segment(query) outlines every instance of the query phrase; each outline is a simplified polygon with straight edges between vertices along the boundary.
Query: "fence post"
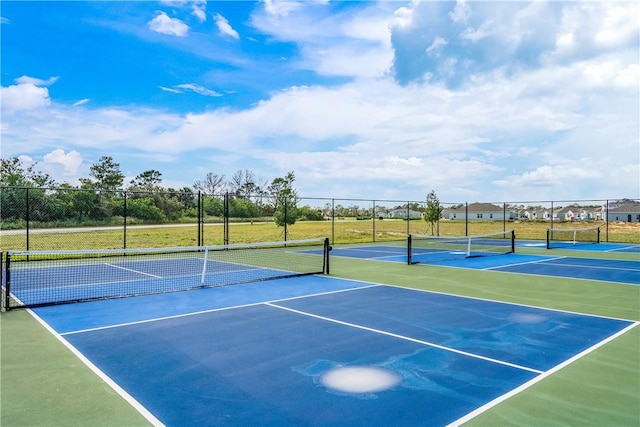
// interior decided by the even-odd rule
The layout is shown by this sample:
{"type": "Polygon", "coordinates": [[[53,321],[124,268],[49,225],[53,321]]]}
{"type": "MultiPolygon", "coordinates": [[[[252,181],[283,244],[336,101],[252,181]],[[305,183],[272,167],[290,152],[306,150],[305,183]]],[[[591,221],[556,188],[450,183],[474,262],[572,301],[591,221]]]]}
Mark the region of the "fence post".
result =
{"type": "Polygon", "coordinates": [[[468,212],[468,202],[465,202],[465,236],[468,236],[468,227],[469,223],[468,212]]]}
{"type": "Polygon", "coordinates": [[[197,199],[197,246],[203,246],[202,242],[204,217],[203,214],[203,205],[202,194],[200,190],[198,190],[197,199]]]}
{"type": "Polygon", "coordinates": [[[284,241],[287,241],[287,236],[288,230],[287,226],[288,218],[287,219],[288,212],[287,208],[288,202],[288,197],[285,196],[283,201],[284,203],[284,225],[283,223],[284,229],[284,241]]]}
{"type": "Polygon", "coordinates": [[[372,239],[372,240],[375,244],[376,238],[376,204],[375,200],[373,200],[373,204],[372,219],[373,223],[372,224],[372,234],[373,232],[372,239]]]}
{"type": "Polygon", "coordinates": [[[25,212],[26,232],[26,251],[30,250],[30,205],[29,188],[26,188],[25,197],[26,197],[25,206],[25,212]]]}
{"type": "Polygon", "coordinates": [[[332,202],[331,221],[332,221],[331,228],[332,228],[331,235],[332,233],[331,239],[331,243],[334,244],[335,244],[335,199],[332,198],[332,202]]]}
{"type": "Polygon", "coordinates": [[[127,247],[127,193],[129,192],[125,191],[124,192],[123,214],[123,248],[126,249],[127,247]]]}
{"type": "Polygon", "coordinates": [[[224,244],[227,245],[229,244],[229,194],[227,191],[224,196],[223,209],[223,228],[224,228],[223,232],[224,236],[223,235],[224,244]]]}
{"type": "Polygon", "coordinates": [[[507,231],[506,230],[506,202],[503,202],[503,232],[507,231]]]}
{"type": "Polygon", "coordinates": [[[609,222],[608,218],[609,218],[608,212],[609,208],[609,202],[610,201],[606,200],[605,211],[605,224],[606,228],[605,237],[605,241],[608,242],[609,222]]]}

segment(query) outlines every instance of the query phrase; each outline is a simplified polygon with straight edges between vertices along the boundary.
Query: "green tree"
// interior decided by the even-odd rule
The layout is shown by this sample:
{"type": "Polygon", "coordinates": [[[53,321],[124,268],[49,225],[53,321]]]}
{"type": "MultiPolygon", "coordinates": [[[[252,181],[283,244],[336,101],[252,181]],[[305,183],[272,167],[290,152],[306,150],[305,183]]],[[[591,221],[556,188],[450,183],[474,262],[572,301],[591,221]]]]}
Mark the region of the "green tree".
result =
{"type": "Polygon", "coordinates": [[[112,157],[108,156],[102,156],[98,162],[90,167],[90,176],[95,179],[81,178],[82,187],[87,188],[91,188],[101,190],[108,190],[112,191],[122,188],[124,180],[124,176],[120,170],[120,165],[114,162],[112,157]]]}
{"type": "Polygon", "coordinates": [[[16,157],[8,159],[0,159],[0,186],[35,187],[54,187],[56,183],[48,174],[35,170],[36,163],[25,168],[23,161],[16,157]]]}
{"type": "Polygon", "coordinates": [[[140,191],[153,192],[165,190],[159,185],[162,181],[161,177],[162,175],[159,171],[155,170],[148,170],[138,175],[132,180],[130,181],[130,185],[129,189],[135,191],[140,191]]]}
{"type": "Polygon", "coordinates": [[[225,182],[225,175],[219,175],[209,172],[203,180],[196,180],[193,186],[196,191],[199,191],[207,195],[214,196],[223,194],[227,185],[225,182]]]}
{"type": "Polygon", "coordinates": [[[427,204],[426,209],[424,215],[424,220],[428,223],[431,230],[431,234],[434,235],[436,231],[436,226],[441,216],[443,208],[442,208],[434,190],[432,190],[427,196],[426,202],[427,204]]]}
{"type": "Polygon", "coordinates": [[[269,187],[269,191],[274,207],[274,219],[277,226],[294,225],[298,217],[298,211],[297,204],[299,200],[297,192],[293,186],[295,179],[294,171],[287,173],[285,177],[275,178],[269,187]]]}
{"type": "Polygon", "coordinates": [[[308,206],[304,206],[298,209],[299,217],[301,220],[316,221],[320,221],[324,219],[324,215],[323,214],[322,209],[315,209],[308,206]]]}

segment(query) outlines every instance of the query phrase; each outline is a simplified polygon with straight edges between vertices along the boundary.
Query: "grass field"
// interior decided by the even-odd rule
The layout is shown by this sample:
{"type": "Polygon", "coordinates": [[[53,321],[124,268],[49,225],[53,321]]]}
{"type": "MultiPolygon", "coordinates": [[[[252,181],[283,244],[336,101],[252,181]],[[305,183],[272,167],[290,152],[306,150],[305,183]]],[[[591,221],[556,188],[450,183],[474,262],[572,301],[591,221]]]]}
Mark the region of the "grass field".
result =
{"type": "MultiPolygon", "coordinates": [[[[85,364],[23,309],[1,313],[1,402],[0,426],[130,426],[147,425],[146,421],[102,380],[90,371],[85,364]]],[[[640,410],[640,327],[630,331],[469,421],[469,426],[530,425],[638,426],[640,410]]],[[[640,321],[640,286],[581,280],[424,266],[417,268],[400,264],[334,257],[332,261],[332,276],[368,281],[568,311],[640,321]]],[[[575,255],[571,251],[553,253],[575,255]]]]}
{"type": "MultiPolygon", "coordinates": [[[[29,249],[34,250],[123,248],[126,242],[126,248],[182,246],[194,246],[198,244],[198,229],[196,224],[180,225],[132,226],[126,227],[126,236],[123,227],[105,229],[101,228],[40,230],[32,230],[29,235],[29,249]]],[[[373,221],[367,220],[344,219],[333,221],[301,221],[287,228],[287,240],[329,237],[333,244],[364,243],[386,241],[400,241],[406,239],[406,233],[431,234],[428,224],[420,219],[410,221],[389,219],[373,221]]],[[[456,236],[484,234],[514,229],[518,239],[545,240],[549,221],[517,221],[504,223],[500,221],[470,221],[468,225],[461,221],[441,220],[438,226],[438,234],[456,236]]],[[[284,229],[271,222],[244,223],[229,223],[229,243],[241,243],[279,241],[284,240],[284,229]]],[[[554,227],[575,228],[601,226],[601,240],[612,242],[640,243],[640,223],[607,223],[600,222],[578,223],[554,223],[554,227]]],[[[0,246],[1,251],[26,249],[26,232],[15,232],[3,234],[0,246]]],[[[204,245],[224,245],[224,226],[219,223],[205,224],[203,235],[204,245]]]]}

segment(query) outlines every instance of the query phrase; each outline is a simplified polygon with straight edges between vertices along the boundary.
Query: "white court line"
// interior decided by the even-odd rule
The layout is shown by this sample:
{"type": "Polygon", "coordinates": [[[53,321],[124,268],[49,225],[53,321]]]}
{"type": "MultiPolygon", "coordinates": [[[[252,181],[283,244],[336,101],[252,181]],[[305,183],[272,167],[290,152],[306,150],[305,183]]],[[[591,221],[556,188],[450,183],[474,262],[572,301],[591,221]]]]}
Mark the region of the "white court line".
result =
{"type": "MultiPolygon", "coordinates": [[[[640,268],[628,268],[618,267],[590,265],[588,263],[582,264],[571,264],[559,263],[549,262],[548,264],[555,266],[559,266],[576,267],[594,269],[612,270],[631,271],[635,271],[640,272],[640,268]]],[[[615,261],[620,261],[619,259],[615,261]]],[[[629,262],[634,262],[633,260],[629,262]]],[[[599,259],[594,259],[597,260],[599,259]]]]}
{"type": "Polygon", "coordinates": [[[406,251],[406,249],[402,247],[398,246],[398,251],[396,251],[385,249],[372,249],[376,247],[373,247],[369,248],[365,247],[359,248],[343,248],[337,247],[332,250],[338,250],[358,252],[366,252],[364,253],[370,252],[391,253],[396,253],[406,251]]]}
{"type": "Polygon", "coordinates": [[[343,325],[376,333],[413,342],[427,346],[432,347],[483,360],[498,364],[507,366],[539,374],[543,373],[543,371],[487,357],[463,351],[429,342],[393,333],[347,322],[342,321],[310,313],[271,303],[264,303],[272,307],[323,320],[343,325]]]}
{"type": "Polygon", "coordinates": [[[162,427],[165,425],[112,379],[94,364],[70,343],[66,340],[52,328],[31,309],[26,310],[48,331],[60,342],[68,349],[83,363],[119,395],[135,409],[148,421],[154,426],[162,427]]]}
{"type": "Polygon", "coordinates": [[[146,273],[142,271],[124,267],[115,264],[105,263],[104,264],[104,265],[130,272],[155,278],[163,278],[162,276],[154,275],[155,274],[146,273]]]}
{"type": "MultiPolygon", "coordinates": [[[[489,270],[507,267],[532,264],[541,263],[555,260],[559,259],[568,258],[565,256],[559,256],[561,257],[556,257],[546,258],[538,260],[526,261],[525,262],[513,263],[497,266],[489,267],[481,269],[482,270],[489,270]]],[[[536,255],[531,255],[534,256],[536,255]]]]}
{"type": "Polygon", "coordinates": [[[640,322],[635,322],[624,329],[602,341],[589,348],[547,371],[507,393],[480,407],[461,418],[449,424],[447,427],[456,427],[461,425],[512,397],[553,374],[602,346],[638,326],[640,322]]]}
{"type": "MultiPolygon", "coordinates": [[[[620,248],[616,248],[603,251],[605,252],[609,252],[624,251],[628,249],[633,249],[637,247],[637,245],[630,245],[628,246],[622,247],[620,248]]],[[[632,253],[634,252],[629,252],[632,253]]]]}
{"type": "Polygon", "coordinates": [[[305,298],[326,295],[363,289],[382,286],[377,284],[370,284],[367,286],[361,286],[353,288],[322,292],[314,294],[304,295],[267,301],[262,301],[253,303],[210,309],[155,318],[122,323],[92,328],[65,332],[59,335],[63,336],[116,328],[141,324],[180,318],[216,312],[242,308],[267,304],[274,302],[279,302],[305,298]]]}

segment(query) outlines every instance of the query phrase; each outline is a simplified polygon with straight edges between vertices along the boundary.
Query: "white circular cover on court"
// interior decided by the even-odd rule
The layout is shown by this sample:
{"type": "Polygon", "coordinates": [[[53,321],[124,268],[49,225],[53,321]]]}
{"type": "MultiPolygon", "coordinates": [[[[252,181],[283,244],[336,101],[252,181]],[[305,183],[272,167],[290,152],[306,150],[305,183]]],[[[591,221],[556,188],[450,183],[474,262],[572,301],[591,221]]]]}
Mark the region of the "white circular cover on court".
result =
{"type": "Polygon", "coordinates": [[[347,367],[337,367],[328,371],[321,376],[320,381],[324,386],[341,392],[352,393],[370,393],[383,391],[392,388],[401,382],[402,376],[397,372],[384,368],[372,366],[351,366],[347,367]]]}

